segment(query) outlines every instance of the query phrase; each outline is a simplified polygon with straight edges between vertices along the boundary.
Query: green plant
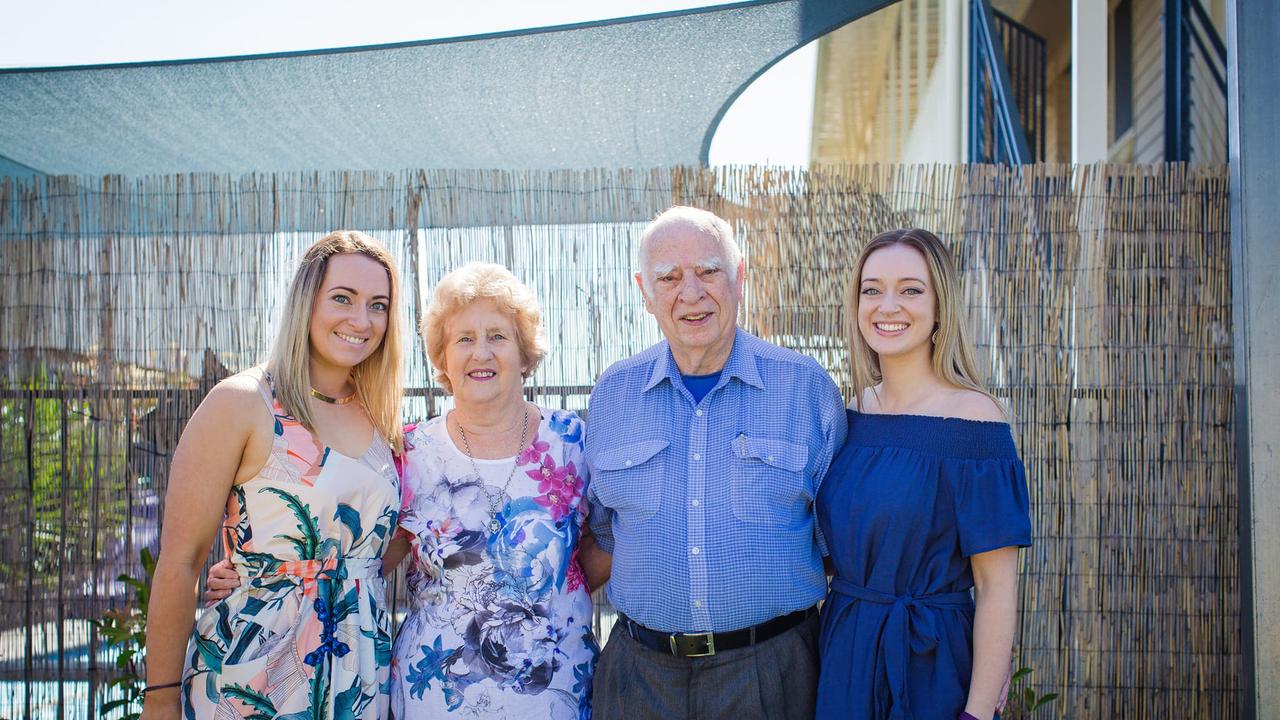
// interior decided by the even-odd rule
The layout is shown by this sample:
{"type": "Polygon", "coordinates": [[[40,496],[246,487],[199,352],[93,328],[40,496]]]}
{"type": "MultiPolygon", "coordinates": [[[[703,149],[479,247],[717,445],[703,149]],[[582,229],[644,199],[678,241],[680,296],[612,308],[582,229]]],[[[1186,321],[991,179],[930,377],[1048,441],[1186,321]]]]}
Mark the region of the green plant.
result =
{"type": "Polygon", "coordinates": [[[1001,720],[1029,720],[1034,712],[1040,707],[1058,699],[1059,695],[1055,693],[1049,693],[1038,696],[1032,687],[1020,687],[1033,671],[1030,667],[1021,667],[1012,675],[1005,708],[1000,714],[1001,720]]]}
{"type": "Polygon", "coordinates": [[[135,720],[140,717],[145,683],[142,657],[146,640],[145,634],[150,587],[154,573],[156,561],[150,550],[144,547],[139,554],[144,574],[143,579],[124,574],[119,575],[118,580],[133,588],[133,602],[121,609],[112,609],[105,612],[100,620],[90,621],[109,647],[118,648],[119,654],[116,659],[116,667],[120,674],[106,683],[107,688],[117,687],[123,695],[103,703],[101,710],[104,719],[119,711],[121,720],[135,720]]]}

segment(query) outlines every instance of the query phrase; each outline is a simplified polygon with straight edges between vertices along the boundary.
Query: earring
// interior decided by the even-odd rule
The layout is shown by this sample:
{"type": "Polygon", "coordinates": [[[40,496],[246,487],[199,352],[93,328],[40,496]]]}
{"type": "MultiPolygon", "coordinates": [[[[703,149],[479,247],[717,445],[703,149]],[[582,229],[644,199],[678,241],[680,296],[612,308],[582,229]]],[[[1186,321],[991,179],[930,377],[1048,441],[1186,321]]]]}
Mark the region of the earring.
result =
{"type": "Polygon", "coordinates": [[[938,331],[936,328],[935,330],[931,335],[931,341],[936,345],[937,343],[937,339],[938,331]]]}

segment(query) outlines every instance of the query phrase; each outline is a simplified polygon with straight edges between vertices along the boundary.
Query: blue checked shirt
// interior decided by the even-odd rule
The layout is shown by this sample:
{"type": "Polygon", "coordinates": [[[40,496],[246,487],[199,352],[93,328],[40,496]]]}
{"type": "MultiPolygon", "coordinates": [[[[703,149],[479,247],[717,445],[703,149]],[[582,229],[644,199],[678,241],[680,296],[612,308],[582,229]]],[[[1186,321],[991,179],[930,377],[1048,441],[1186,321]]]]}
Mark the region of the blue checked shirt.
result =
{"type": "Polygon", "coordinates": [[[814,359],[765,342],[739,329],[729,358],[715,387],[697,404],[684,385],[666,341],[611,366],[598,380],[589,404],[585,454],[590,471],[591,526],[602,548],[614,554],[608,596],[615,607],[640,624],[664,632],[726,631],[752,626],[783,614],[812,606],[825,595],[826,583],[813,506],[819,484],[847,432],[843,402],[834,383],[814,359]]]}

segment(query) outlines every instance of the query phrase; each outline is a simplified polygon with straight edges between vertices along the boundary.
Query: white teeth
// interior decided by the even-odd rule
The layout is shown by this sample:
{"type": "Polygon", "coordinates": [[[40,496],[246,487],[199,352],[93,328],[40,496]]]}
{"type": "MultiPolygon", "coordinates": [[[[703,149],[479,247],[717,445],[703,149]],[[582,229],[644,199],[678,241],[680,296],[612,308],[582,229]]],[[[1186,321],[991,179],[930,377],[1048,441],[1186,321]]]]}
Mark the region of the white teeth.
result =
{"type": "Polygon", "coordinates": [[[905,323],[876,323],[877,328],[887,332],[896,332],[904,330],[909,326],[905,323]]]}
{"type": "Polygon", "coordinates": [[[493,377],[496,373],[492,371],[475,371],[468,374],[472,377],[481,378],[486,378],[493,377]]]}
{"type": "Polygon", "coordinates": [[[367,340],[367,338],[360,338],[340,333],[335,333],[339,338],[349,343],[354,344],[364,344],[367,340]]]}
{"type": "Polygon", "coordinates": [[[684,320],[694,321],[698,321],[708,316],[710,313],[700,313],[702,314],[688,315],[684,316],[684,320]]]}

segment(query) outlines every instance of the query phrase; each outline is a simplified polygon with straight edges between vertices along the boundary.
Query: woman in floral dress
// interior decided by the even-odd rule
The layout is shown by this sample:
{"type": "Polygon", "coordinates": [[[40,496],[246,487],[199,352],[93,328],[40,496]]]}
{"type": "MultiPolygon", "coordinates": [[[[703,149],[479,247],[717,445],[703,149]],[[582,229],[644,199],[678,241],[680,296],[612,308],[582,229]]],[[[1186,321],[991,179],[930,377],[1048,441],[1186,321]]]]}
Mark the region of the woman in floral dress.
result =
{"type": "MultiPolygon", "coordinates": [[[[598,648],[591,629],[592,607],[584,565],[596,586],[607,578],[609,558],[585,534],[586,469],[582,461],[583,423],[574,412],[543,409],[524,401],[523,384],[547,351],[535,294],[499,265],[471,263],[443,278],[423,323],[423,335],[440,383],[455,396],[456,409],[407,432],[400,529],[383,559],[387,571],[409,555],[408,582],[411,607],[394,643],[390,699],[393,717],[409,720],[438,718],[589,719],[591,682],[598,648]]],[[[242,582],[226,563],[212,569],[206,599],[217,600],[242,582]]]]}
{"type": "Polygon", "coordinates": [[[525,401],[522,384],[547,352],[534,293],[499,265],[471,263],[443,278],[423,323],[423,335],[440,383],[455,396],[456,408],[412,430],[406,439],[405,505],[400,524],[412,540],[408,581],[412,607],[395,641],[392,678],[392,711],[396,718],[589,718],[591,680],[598,649],[591,630],[592,604],[578,557],[585,516],[586,467],[582,461],[583,424],[574,412],[545,410],[525,401]]]}
{"type": "Polygon", "coordinates": [[[339,230],[307,250],[290,288],[281,329],[269,363],[228,378],[209,393],[183,431],[170,474],[160,553],[149,606],[146,718],[381,718],[387,711],[390,640],[380,562],[397,526],[401,495],[392,453],[400,451],[401,349],[398,273],[386,249],[361,233],[339,230]],[[241,576],[240,588],[202,613],[193,626],[196,579],[220,527],[241,576]]]}

